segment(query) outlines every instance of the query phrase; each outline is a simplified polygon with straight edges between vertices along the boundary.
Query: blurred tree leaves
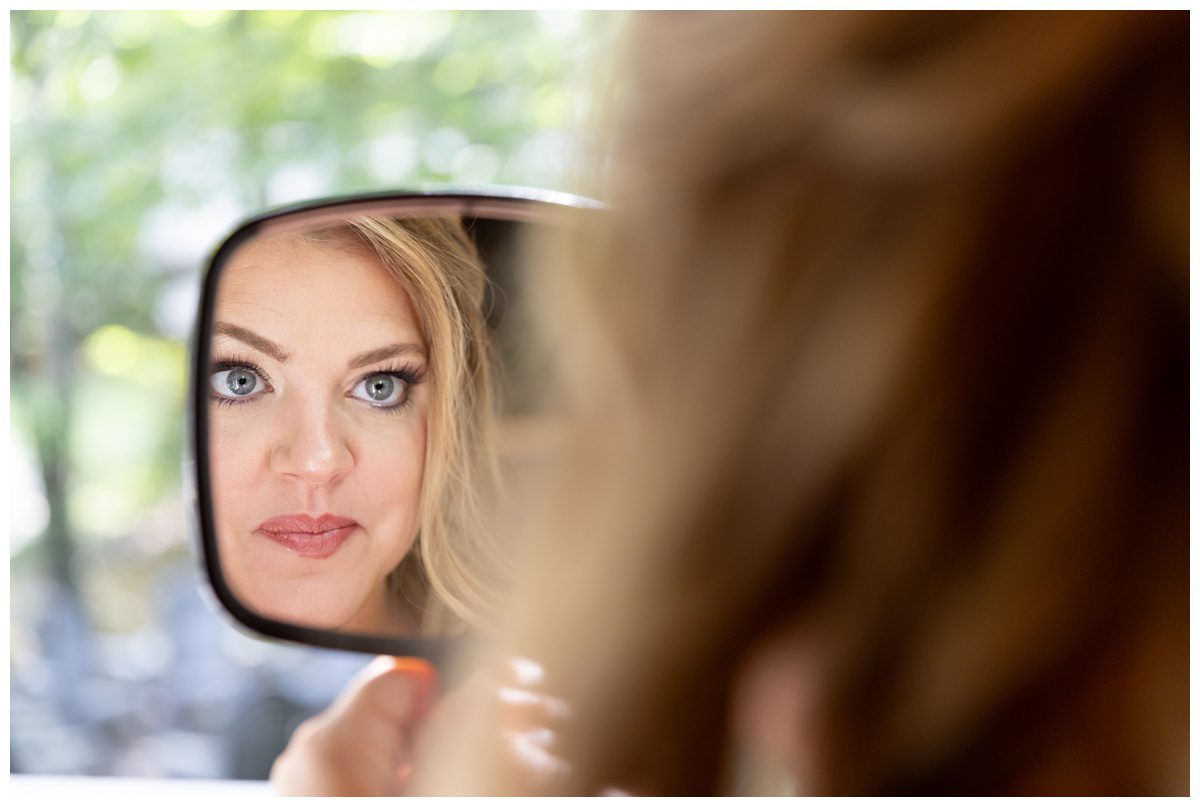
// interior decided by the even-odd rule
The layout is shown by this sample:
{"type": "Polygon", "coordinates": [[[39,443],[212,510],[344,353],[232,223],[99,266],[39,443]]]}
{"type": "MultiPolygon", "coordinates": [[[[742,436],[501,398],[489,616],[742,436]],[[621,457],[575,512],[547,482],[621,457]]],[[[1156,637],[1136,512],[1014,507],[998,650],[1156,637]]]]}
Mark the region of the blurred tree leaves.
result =
{"type": "Polygon", "coordinates": [[[263,207],[304,198],[437,182],[522,184],[569,188],[590,73],[620,19],[617,15],[570,12],[232,12],[196,9],[182,12],[12,12],[10,301],[13,433],[37,458],[41,490],[14,493],[45,496],[50,516],[30,550],[49,561],[60,578],[71,584],[70,557],[78,540],[120,540],[161,498],[178,495],[183,427],[185,345],[203,259],[236,220],[263,207]]]}

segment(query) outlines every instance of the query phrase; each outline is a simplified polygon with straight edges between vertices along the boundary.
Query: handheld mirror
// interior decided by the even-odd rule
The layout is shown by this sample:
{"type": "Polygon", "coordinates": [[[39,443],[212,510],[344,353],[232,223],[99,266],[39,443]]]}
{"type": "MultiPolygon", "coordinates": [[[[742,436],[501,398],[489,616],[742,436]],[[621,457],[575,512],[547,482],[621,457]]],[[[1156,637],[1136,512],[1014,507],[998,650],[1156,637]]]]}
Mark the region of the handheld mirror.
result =
{"type": "Polygon", "coordinates": [[[493,472],[520,453],[518,434],[537,414],[522,410],[525,329],[517,264],[521,245],[574,221],[573,215],[595,203],[566,195],[516,192],[507,194],[424,193],[365,196],[306,204],[254,218],[236,229],[214,254],[205,278],[192,359],[192,431],[198,536],[204,570],[219,603],[243,626],[270,637],[347,650],[440,658],[459,636],[486,622],[488,605],[502,592],[509,567],[507,549],[490,536],[480,508],[496,490],[493,472]]]}

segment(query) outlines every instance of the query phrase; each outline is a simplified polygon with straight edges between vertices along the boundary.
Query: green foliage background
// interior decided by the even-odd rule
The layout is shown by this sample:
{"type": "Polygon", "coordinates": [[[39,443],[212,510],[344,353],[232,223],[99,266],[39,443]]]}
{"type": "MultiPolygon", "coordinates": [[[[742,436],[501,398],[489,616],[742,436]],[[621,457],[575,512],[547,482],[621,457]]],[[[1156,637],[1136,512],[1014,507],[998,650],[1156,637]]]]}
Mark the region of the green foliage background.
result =
{"type": "Polygon", "coordinates": [[[619,22],[616,15],[568,12],[194,12],[13,12],[11,16],[11,347],[14,466],[12,533],[14,664],[20,663],[22,606],[33,580],[51,580],[82,592],[91,619],[103,630],[131,630],[149,618],[136,591],[157,565],[187,553],[181,483],[186,344],[202,264],[223,234],[246,214],[296,199],[439,182],[536,185],[569,189],[593,68],[619,22]]]}

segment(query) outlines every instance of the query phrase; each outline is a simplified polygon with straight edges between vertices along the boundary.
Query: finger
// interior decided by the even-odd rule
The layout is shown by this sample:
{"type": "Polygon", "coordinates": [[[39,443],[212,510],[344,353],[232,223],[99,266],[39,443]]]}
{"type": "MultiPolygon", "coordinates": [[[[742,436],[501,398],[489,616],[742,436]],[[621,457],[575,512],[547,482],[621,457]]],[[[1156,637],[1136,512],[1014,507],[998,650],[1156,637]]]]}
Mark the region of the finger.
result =
{"type": "Polygon", "coordinates": [[[516,729],[524,729],[540,726],[557,727],[570,718],[571,711],[567,702],[560,698],[518,687],[500,686],[495,689],[495,697],[499,703],[505,724],[516,729]]]}
{"type": "Polygon", "coordinates": [[[411,763],[405,762],[396,767],[396,772],[395,781],[397,788],[397,792],[404,795],[412,778],[412,767],[411,763]]]}
{"type": "Polygon", "coordinates": [[[377,658],[353,679],[339,698],[335,708],[337,712],[371,715],[396,726],[408,726],[423,719],[428,712],[437,690],[437,673],[431,664],[420,659],[410,658],[396,659],[385,655],[377,658]]]}
{"type": "Polygon", "coordinates": [[[570,710],[566,701],[551,694],[552,688],[542,665],[527,657],[511,656],[499,665],[496,696],[500,703],[507,722],[511,727],[520,729],[543,725],[553,725],[569,718],[570,710]]]}
{"type": "Polygon", "coordinates": [[[302,795],[396,795],[409,778],[402,768],[411,761],[411,739],[414,728],[427,711],[436,691],[436,671],[426,662],[416,659],[396,659],[381,656],[355,676],[332,706],[323,713],[304,722],[293,734],[288,746],[273,767],[271,778],[279,792],[302,795]]]}
{"type": "Polygon", "coordinates": [[[571,774],[571,767],[553,750],[553,735],[538,731],[532,732],[503,731],[500,737],[510,761],[518,770],[523,772],[529,786],[535,789],[552,787],[555,783],[566,779],[571,774]]]}
{"type": "Polygon", "coordinates": [[[456,691],[445,697],[439,707],[441,722],[454,722],[465,719],[485,708],[495,710],[496,717],[508,728],[515,731],[528,731],[542,727],[557,729],[570,718],[571,709],[565,700],[538,690],[538,681],[530,680],[529,676],[513,676],[502,670],[499,677],[488,670],[478,670],[456,691]]]}
{"type": "Polygon", "coordinates": [[[415,699],[414,716],[417,721],[424,720],[436,699],[439,689],[439,679],[436,667],[424,659],[405,657],[392,658],[393,670],[408,677],[413,682],[415,699]]]}

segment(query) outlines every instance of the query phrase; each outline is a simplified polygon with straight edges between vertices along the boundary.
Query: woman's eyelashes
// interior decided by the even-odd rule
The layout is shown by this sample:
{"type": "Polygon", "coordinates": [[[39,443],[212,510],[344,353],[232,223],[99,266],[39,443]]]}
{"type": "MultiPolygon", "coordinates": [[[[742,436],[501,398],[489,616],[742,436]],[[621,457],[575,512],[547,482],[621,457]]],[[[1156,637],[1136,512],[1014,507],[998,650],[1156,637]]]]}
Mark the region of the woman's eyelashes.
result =
{"type": "MultiPolygon", "coordinates": [[[[360,401],[375,409],[396,413],[409,403],[413,388],[425,380],[425,369],[414,365],[378,369],[359,377],[347,393],[347,397],[360,401]]],[[[274,392],[269,375],[260,367],[250,360],[231,358],[213,361],[210,379],[210,397],[220,406],[233,406],[249,403],[268,393],[274,392]]]]}
{"type": "Polygon", "coordinates": [[[401,367],[381,369],[362,376],[349,391],[348,396],[362,401],[375,408],[391,412],[399,411],[409,402],[412,389],[424,380],[424,370],[411,365],[401,367]]]}
{"type": "Polygon", "coordinates": [[[238,359],[216,360],[212,365],[213,370],[210,376],[210,389],[211,399],[216,403],[223,406],[244,404],[272,390],[269,377],[263,370],[252,362],[238,359]]]}

